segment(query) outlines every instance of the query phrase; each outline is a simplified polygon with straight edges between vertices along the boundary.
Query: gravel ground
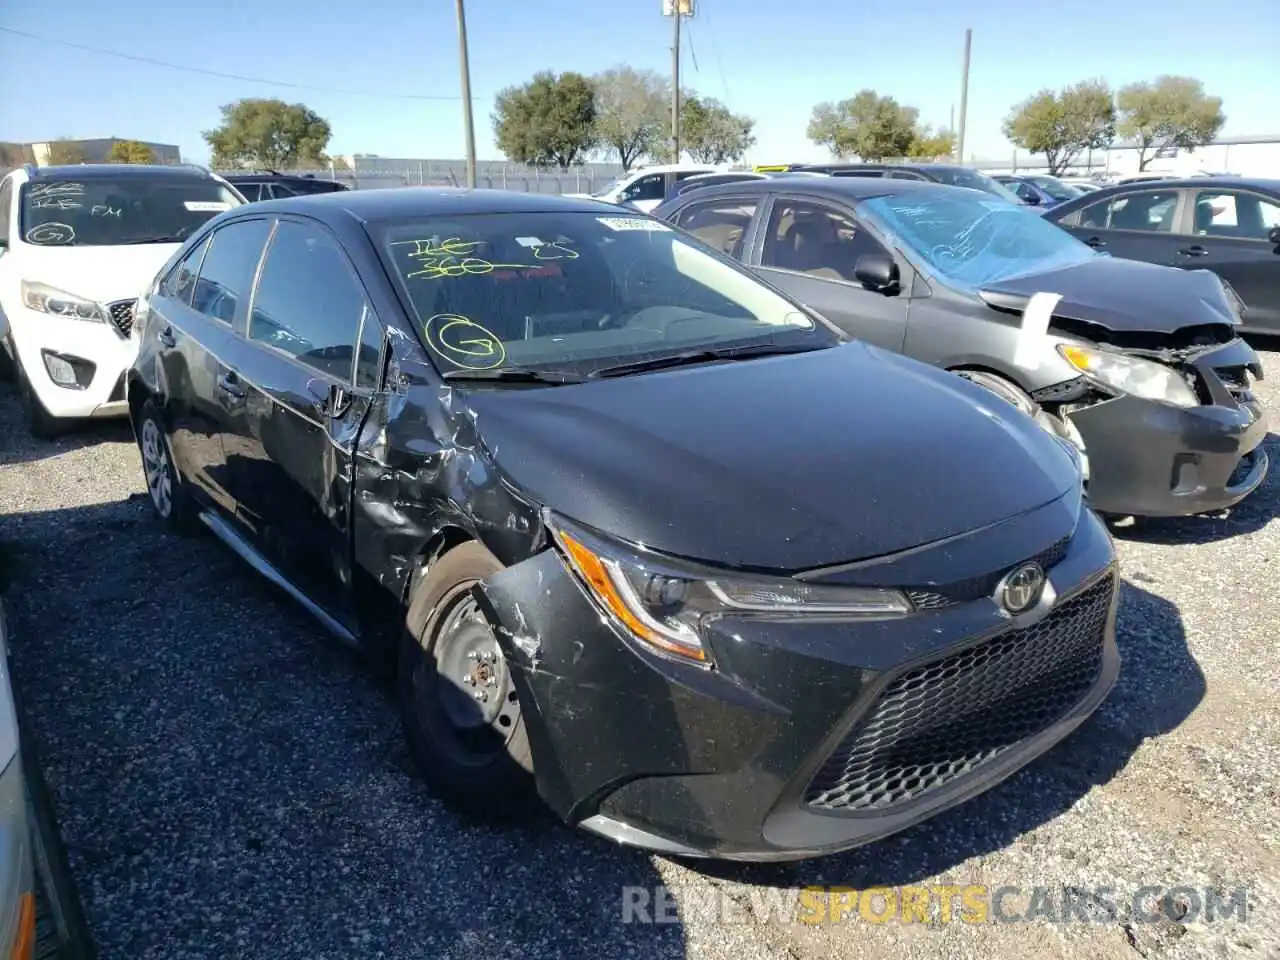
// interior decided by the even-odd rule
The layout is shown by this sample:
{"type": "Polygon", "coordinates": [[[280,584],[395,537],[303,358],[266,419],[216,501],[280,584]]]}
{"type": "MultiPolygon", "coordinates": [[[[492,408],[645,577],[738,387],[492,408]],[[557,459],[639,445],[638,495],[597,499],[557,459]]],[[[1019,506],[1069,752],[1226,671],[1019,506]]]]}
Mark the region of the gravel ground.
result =
{"type": "MultiPolygon", "coordinates": [[[[1115,692],[1081,731],[998,789],[954,811],[881,844],[825,860],[783,866],[693,865],[627,851],[551,824],[503,830],[466,823],[442,808],[413,776],[389,692],[286,599],[275,593],[212,539],[176,540],[151,519],[128,429],[110,423],[53,444],[33,443],[20,428],[11,386],[0,383],[0,587],[8,576],[14,660],[93,934],[103,958],[291,958],[644,957],[763,958],[891,957],[1080,958],[1280,957],[1280,589],[1280,471],[1230,518],[1164,522],[1116,531],[1126,580],[1120,632],[1124,671],[1115,692]],[[1248,921],[1147,923],[1093,912],[1094,922],[871,924],[854,913],[841,924],[797,923],[796,888],[946,883],[1049,888],[1053,903],[1109,886],[1120,900],[1140,887],[1248,888],[1248,921]],[[662,886],[675,898],[665,924],[623,923],[624,888],[662,886]]],[[[1273,418],[1280,418],[1280,343],[1264,358],[1277,378],[1260,386],[1273,418]]],[[[1027,896],[1013,896],[1006,911],[1025,911],[1027,896]]],[[[1270,453],[1280,463],[1280,435],[1271,434],[1270,453]]]]}

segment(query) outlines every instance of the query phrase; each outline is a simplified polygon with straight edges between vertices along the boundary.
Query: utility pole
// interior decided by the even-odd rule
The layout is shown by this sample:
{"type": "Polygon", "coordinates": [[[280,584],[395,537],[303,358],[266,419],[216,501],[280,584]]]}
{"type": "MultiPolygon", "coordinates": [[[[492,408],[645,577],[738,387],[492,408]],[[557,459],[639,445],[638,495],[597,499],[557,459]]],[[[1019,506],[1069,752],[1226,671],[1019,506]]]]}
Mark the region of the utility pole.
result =
{"type": "Polygon", "coordinates": [[[464,5],[464,0],[456,0],[457,22],[458,29],[461,83],[461,91],[463,103],[467,182],[468,188],[476,188],[476,154],[470,81],[468,45],[464,5]]]}
{"type": "Polygon", "coordinates": [[[958,130],[956,140],[957,162],[964,163],[964,156],[968,92],[971,52],[972,29],[966,29],[965,36],[962,80],[958,130]]]}
{"type": "Polygon", "coordinates": [[[679,163],[681,154],[680,129],[681,102],[680,83],[680,65],[681,19],[685,16],[693,16],[693,0],[663,0],[663,14],[673,18],[671,126],[672,132],[672,163],[679,163]]]}

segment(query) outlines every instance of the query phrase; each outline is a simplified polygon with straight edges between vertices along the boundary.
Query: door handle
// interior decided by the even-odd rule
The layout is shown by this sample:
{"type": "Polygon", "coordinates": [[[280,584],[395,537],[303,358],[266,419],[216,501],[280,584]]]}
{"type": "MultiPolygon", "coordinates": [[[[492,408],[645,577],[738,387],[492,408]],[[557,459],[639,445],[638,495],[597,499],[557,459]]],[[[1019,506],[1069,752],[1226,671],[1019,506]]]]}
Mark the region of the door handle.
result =
{"type": "Polygon", "coordinates": [[[1179,249],[1177,252],[1182,255],[1196,257],[1208,255],[1209,251],[1205,248],[1199,245],[1194,245],[1190,247],[1179,249]]]}
{"type": "Polygon", "coordinates": [[[1096,249],[1102,248],[1106,246],[1106,241],[1096,236],[1092,236],[1084,241],[1086,244],[1096,249]]]}
{"type": "Polygon", "coordinates": [[[246,395],[245,390],[241,384],[238,375],[233,372],[229,372],[217,378],[217,389],[235,399],[243,399],[246,395]]]}
{"type": "Polygon", "coordinates": [[[172,327],[168,326],[161,331],[158,335],[158,339],[163,347],[173,349],[177,343],[172,327]]]}

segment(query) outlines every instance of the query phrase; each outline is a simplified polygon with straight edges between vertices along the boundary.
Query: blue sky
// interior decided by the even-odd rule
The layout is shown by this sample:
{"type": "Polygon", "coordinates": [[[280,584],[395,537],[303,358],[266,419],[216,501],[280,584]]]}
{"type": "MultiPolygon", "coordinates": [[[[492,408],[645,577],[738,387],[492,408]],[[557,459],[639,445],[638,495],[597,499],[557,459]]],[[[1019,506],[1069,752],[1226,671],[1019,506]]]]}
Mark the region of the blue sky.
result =
{"type": "MultiPolygon", "coordinates": [[[[945,126],[958,105],[964,29],[974,28],[966,153],[989,159],[1012,155],[999,127],[1012,104],[1036,90],[1100,76],[1115,86],[1169,72],[1195,75],[1225,101],[1228,134],[1280,134],[1280,6],[1272,0],[1169,0],[1058,0],[1053,4],[934,0],[701,0],[686,34],[683,82],[757,119],[755,162],[804,161],[825,156],[804,137],[813,103],[850,96],[866,86],[919,108],[924,121],[945,126]]],[[[219,106],[243,97],[276,97],[305,103],[331,121],[333,153],[367,152],[396,157],[457,157],[463,148],[454,9],[451,0],[366,0],[332,5],[300,0],[214,3],[166,0],[7,0],[0,8],[0,25],[76,43],[221,72],[373,94],[292,89],[181,72],[0,33],[0,140],[118,136],[178,144],[194,160],[209,158],[200,132],[218,124],[219,106]]],[[[595,72],[617,63],[669,72],[671,23],[660,15],[661,0],[467,0],[478,151],[481,159],[499,159],[488,122],[494,93],[543,69],[595,72]]]]}

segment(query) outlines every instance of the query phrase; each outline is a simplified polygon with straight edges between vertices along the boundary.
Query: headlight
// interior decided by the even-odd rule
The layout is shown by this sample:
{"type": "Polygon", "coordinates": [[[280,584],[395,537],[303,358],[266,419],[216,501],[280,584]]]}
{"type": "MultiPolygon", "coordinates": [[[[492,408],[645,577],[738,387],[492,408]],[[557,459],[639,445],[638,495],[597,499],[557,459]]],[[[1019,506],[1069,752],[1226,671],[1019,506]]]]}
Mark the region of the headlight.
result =
{"type": "Polygon", "coordinates": [[[1119,392],[1183,407],[1197,406],[1199,401],[1194,391],[1177,372],[1156,362],[1075,344],[1059,344],[1057,350],[1064,359],[1087,378],[1119,392]]]}
{"type": "Polygon", "coordinates": [[[40,283],[24,280],[21,283],[21,295],[23,304],[30,309],[56,316],[72,319],[107,323],[108,319],[104,308],[95,302],[40,283]]]}
{"type": "Polygon", "coordinates": [[[636,551],[567,525],[559,518],[549,518],[549,525],[568,565],[581,579],[597,602],[638,641],[661,655],[710,665],[710,653],[704,641],[707,624],[724,615],[849,618],[882,618],[906,615],[913,608],[898,590],[820,586],[787,579],[743,578],[711,571],[693,571],[673,561],[636,551]]]}

